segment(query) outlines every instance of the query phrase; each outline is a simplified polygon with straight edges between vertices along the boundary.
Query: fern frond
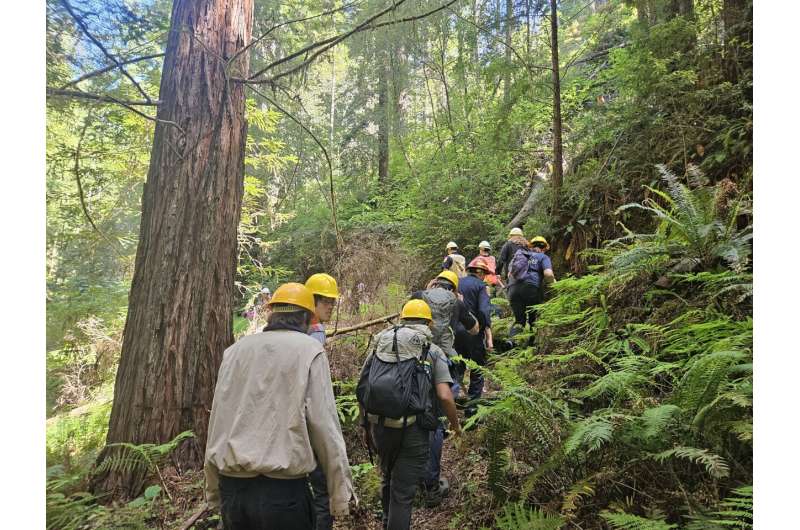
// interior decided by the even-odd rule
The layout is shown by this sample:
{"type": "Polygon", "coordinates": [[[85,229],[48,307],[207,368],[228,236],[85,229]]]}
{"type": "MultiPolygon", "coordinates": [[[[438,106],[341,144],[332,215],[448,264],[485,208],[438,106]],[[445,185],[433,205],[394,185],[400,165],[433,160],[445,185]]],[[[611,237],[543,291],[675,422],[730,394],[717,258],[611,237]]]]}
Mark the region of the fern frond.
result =
{"type": "Polygon", "coordinates": [[[634,515],[621,512],[614,512],[604,511],[599,515],[609,523],[612,528],[622,530],[669,530],[677,528],[676,525],[669,524],[662,520],[645,518],[634,515]]]}
{"type": "Polygon", "coordinates": [[[565,521],[563,517],[556,515],[550,515],[537,508],[530,508],[522,503],[504,504],[503,512],[497,515],[495,521],[495,527],[499,530],[558,530],[564,525],[565,521]]]}
{"type": "Polygon", "coordinates": [[[671,458],[680,458],[689,460],[699,465],[703,465],[711,476],[715,478],[722,478],[727,477],[729,473],[729,469],[727,464],[723,458],[707,450],[698,448],[681,446],[652,455],[657,461],[662,462],[671,458]]]}
{"type": "Polygon", "coordinates": [[[595,451],[613,439],[614,427],[610,417],[606,416],[591,416],[579,422],[578,422],[572,433],[567,439],[564,445],[564,453],[570,455],[580,448],[585,448],[587,452],[595,451]]]}
{"type": "Polygon", "coordinates": [[[662,434],[667,426],[670,424],[681,411],[680,407],[672,404],[667,404],[648,409],[643,412],[641,416],[642,428],[642,436],[645,438],[653,438],[662,434]]]}

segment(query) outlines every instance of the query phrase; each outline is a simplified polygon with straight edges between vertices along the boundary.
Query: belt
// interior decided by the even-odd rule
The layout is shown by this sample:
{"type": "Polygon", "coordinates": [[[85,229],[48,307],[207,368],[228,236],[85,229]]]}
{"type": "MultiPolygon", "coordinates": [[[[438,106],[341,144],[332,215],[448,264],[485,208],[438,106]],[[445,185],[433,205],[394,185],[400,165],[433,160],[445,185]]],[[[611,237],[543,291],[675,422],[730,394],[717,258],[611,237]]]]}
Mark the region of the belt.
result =
{"type": "MultiPolygon", "coordinates": [[[[384,417],[382,423],[385,427],[396,428],[402,428],[404,418],[394,418],[384,417]]],[[[367,416],[369,422],[375,424],[381,424],[380,416],[374,414],[368,413],[367,416]]],[[[409,416],[405,418],[405,425],[408,426],[413,424],[416,420],[416,416],[409,416]]]]}

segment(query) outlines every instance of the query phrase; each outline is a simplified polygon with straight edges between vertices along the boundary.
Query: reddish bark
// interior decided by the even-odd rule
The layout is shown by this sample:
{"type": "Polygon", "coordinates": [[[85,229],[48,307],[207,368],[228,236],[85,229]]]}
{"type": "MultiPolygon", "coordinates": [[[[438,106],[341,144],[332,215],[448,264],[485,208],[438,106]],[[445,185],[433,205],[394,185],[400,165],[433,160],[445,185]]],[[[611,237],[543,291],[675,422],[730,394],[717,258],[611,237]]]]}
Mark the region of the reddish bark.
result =
{"type": "MultiPolygon", "coordinates": [[[[161,84],[158,119],[143,198],[140,235],[107,442],[164,443],[184,430],[193,430],[197,439],[180,447],[174,459],[182,467],[201,466],[216,377],[224,349],[232,343],[232,298],[236,259],[237,230],[243,193],[244,149],[247,136],[244,85],[227,82],[227,76],[247,77],[249,66],[248,54],[241,54],[226,75],[226,61],[251,40],[253,0],[174,0],[161,84]]],[[[143,476],[109,474],[97,478],[93,489],[131,496],[139,494],[143,476]]],[[[100,459],[110,454],[107,447],[100,459]]]]}

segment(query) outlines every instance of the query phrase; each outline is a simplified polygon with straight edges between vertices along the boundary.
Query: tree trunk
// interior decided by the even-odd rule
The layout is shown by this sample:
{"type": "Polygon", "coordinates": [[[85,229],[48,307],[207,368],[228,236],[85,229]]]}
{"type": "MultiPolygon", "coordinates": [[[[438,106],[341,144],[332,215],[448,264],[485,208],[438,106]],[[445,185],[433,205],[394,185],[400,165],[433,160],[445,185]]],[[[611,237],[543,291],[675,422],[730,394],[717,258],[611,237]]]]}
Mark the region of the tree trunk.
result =
{"type": "Polygon", "coordinates": [[[739,81],[739,75],[741,70],[752,68],[752,4],[746,0],[723,0],[722,16],[724,29],[724,48],[725,60],[724,67],[726,80],[734,84],[739,81]]]}
{"type": "Polygon", "coordinates": [[[560,77],[558,47],[558,33],[557,0],[550,0],[551,22],[551,46],[553,93],[553,151],[552,198],[551,214],[555,216],[558,208],[560,191],[563,179],[563,157],[562,134],[562,124],[560,98],[560,77]]]}
{"type": "Polygon", "coordinates": [[[388,60],[384,53],[381,53],[381,63],[379,71],[378,90],[378,180],[380,189],[385,189],[389,180],[389,110],[388,106],[389,94],[389,86],[388,79],[389,75],[388,60]]]}
{"type": "Polygon", "coordinates": [[[504,104],[508,104],[510,96],[511,85],[512,55],[511,49],[512,43],[512,38],[514,25],[513,0],[506,0],[505,5],[505,64],[503,78],[504,96],[503,94],[504,104]]]}
{"type": "MultiPolygon", "coordinates": [[[[163,443],[190,429],[197,437],[178,447],[173,461],[182,468],[201,466],[216,378],[223,351],[233,342],[232,315],[237,237],[243,191],[244,151],[247,134],[244,85],[226,81],[225,62],[251,40],[253,0],[174,0],[161,84],[159,106],[147,180],[144,189],[139,239],[107,442],[163,443]]],[[[145,472],[107,473],[96,478],[92,489],[132,498],[141,490],[145,472]]],[[[230,69],[230,76],[247,77],[250,62],[245,52],[230,69]]],[[[98,458],[98,463],[117,451],[107,446],[98,458]]]]}

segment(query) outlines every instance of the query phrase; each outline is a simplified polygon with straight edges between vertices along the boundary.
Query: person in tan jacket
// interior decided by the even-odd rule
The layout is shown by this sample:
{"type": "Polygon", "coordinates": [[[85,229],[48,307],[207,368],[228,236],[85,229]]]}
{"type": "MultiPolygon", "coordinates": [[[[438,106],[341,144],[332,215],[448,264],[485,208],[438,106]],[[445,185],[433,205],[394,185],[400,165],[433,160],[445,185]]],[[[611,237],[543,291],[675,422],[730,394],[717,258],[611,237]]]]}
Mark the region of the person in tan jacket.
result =
{"type": "Polygon", "coordinates": [[[269,303],[271,312],[265,332],[243,337],[224,352],[212,405],[205,456],[206,498],[210,508],[220,508],[224,527],[229,529],[313,530],[314,520],[308,476],[317,466],[316,455],[327,479],[331,515],[346,516],[353,489],[351,474],[332,389],[328,361],[322,345],[307,334],[313,316],[314,302],[312,293],[302,284],[288,283],[278,287],[269,303]]]}

